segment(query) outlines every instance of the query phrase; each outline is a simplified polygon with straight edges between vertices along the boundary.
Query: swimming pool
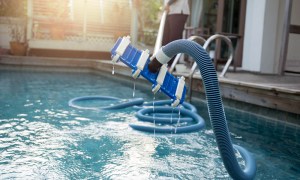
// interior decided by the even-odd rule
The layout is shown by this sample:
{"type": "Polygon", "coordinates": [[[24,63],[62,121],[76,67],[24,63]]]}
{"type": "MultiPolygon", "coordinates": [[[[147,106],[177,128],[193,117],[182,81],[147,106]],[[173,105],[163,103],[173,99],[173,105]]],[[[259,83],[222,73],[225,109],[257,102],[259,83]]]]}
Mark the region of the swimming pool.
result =
{"type": "MultiPolygon", "coordinates": [[[[92,111],[75,109],[68,106],[68,102],[71,98],[88,95],[107,95],[130,99],[133,95],[133,85],[120,81],[116,76],[109,79],[105,76],[88,73],[73,73],[14,71],[1,70],[0,76],[0,178],[21,178],[34,179],[38,178],[57,179],[171,179],[230,179],[224,167],[218,151],[208,117],[206,103],[196,104],[199,113],[206,121],[206,128],[198,133],[175,135],[146,134],[133,130],[127,125],[131,122],[136,122],[135,111],[129,108],[116,111],[92,111]]],[[[300,130],[292,126],[244,112],[225,107],[228,122],[232,137],[234,143],[244,147],[254,154],[257,164],[257,170],[256,179],[296,179],[300,177],[300,130]]],[[[134,97],[141,97],[150,101],[154,99],[150,89],[145,89],[137,84],[134,97]]],[[[155,99],[166,97],[162,95],[155,99]]]]}

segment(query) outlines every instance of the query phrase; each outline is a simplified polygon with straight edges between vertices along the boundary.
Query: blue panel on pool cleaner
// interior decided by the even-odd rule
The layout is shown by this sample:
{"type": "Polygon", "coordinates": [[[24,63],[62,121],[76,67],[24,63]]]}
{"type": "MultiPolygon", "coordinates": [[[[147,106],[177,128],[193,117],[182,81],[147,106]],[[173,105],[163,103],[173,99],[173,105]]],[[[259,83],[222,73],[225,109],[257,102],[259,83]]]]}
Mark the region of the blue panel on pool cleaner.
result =
{"type": "MultiPolygon", "coordinates": [[[[138,69],[137,65],[143,52],[135,48],[131,45],[129,40],[127,41],[122,39],[129,37],[124,37],[118,39],[115,44],[111,51],[113,61],[115,62],[118,60],[122,61],[125,64],[132,69],[133,75],[138,69]]],[[[160,86],[160,90],[168,96],[175,102],[177,100],[181,105],[184,101],[186,92],[186,87],[184,84],[181,90],[182,94],[178,96],[178,92],[176,97],[176,91],[178,87],[178,84],[180,80],[168,72],[166,72],[164,78],[163,82],[160,86]]],[[[154,88],[157,84],[158,84],[157,79],[159,72],[155,73],[150,72],[148,68],[148,65],[150,61],[150,58],[148,57],[142,70],[141,70],[139,75],[141,75],[146,79],[152,83],[154,88]]],[[[175,103],[175,106],[179,105],[177,104],[175,103]]]]}

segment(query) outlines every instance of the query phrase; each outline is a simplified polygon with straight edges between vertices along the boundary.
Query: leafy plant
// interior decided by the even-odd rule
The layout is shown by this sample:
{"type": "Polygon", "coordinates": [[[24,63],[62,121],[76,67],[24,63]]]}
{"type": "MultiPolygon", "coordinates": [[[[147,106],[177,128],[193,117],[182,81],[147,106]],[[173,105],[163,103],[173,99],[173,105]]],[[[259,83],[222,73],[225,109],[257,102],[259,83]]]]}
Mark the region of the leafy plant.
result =
{"type": "MultiPolygon", "coordinates": [[[[10,30],[11,41],[20,42],[24,41],[25,29],[25,27],[26,26],[15,23],[11,23],[10,28],[9,26],[10,30]]],[[[10,21],[12,21],[11,19],[10,21]]]]}
{"type": "Polygon", "coordinates": [[[26,1],[22,0],[0,0],[0,16],[5,17],[24,17],[26,14],[25,8],[26,6],[26,1]]]}
{"type": "Polygon", "coordinates": [[[156,34],[159,26],[160,20],[160,15],[162,12],[162,7],[163,5],[162,0],[149,0],[145,1],[141,0],[137,0],[136,3],[138,12],[139,32],[139,41],[140,41],[148,45],[154,45],[156,37],[156,34]]]}
{"type": "Polygon", "coordinates": [[[162,1],[154,0],[149,0],[145,1],[141,1],[139,4],[138,10],[139,14],[139,20],[142,26],[146,29],[157,29],[159,25],[159,20],[160,22],[159,16],[158,16],[161,11],[162,13],[162,1]]]}
{"type": "Polygon", "coordinates": [[[8,23],[10,31],[11,41],[20,42],[23,40],[26,32],[25,24],[24,22],[26,19],[26,1],[22,0],[0,0],[0,16],[5,17],[6,22],[8,23]]]}

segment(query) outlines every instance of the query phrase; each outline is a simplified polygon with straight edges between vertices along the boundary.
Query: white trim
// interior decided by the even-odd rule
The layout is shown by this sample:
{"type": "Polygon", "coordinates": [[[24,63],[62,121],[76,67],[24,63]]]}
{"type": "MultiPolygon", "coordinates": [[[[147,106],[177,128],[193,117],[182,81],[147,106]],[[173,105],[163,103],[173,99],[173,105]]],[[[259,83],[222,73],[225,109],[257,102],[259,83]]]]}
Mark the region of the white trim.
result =
{"type": "Polygon", "coordinates": [[[156,59],[162,64],[167,64],[168,62],[171,58],[166,55],[163,51],[161,47],[155,55],[156,59]]]}
{"type": "Polygon", "coordinates": [[[29,43],[29,48],[34,49],[46,49],[65,50],[70,50],[89,51],[110,51],[113,46],[115,42],[114,43],[113,37],[112,40],[110,42],[106,41],[100,42],[96,42],[76,41],[56,40],[31,40],[27,43],[29,43]]]}
{"type": "Polygon", "coordinates": [[[160,69],[159,73],[156,80],[158,84],[162,85],[164,81],[166,74],[168,70],[167,66],[165,65],[163,65],[160,69]]]}
{"type": "Polygon", "coordinates": [[[178,100],[181,100],[183,91],[185,84],[185,78],[182,76],[179,80],[178,82],[176,91],[175,95],[178,100]]]}
{"type": "Polygon", "coordinates": [[[138,61],[136,66],[138,66],[136,67],[142,71],[143,70],[147,60],[148,60],[149,56],[149,50],[144,50],[146,51],[142,51],[141,55],[138,61]]]}

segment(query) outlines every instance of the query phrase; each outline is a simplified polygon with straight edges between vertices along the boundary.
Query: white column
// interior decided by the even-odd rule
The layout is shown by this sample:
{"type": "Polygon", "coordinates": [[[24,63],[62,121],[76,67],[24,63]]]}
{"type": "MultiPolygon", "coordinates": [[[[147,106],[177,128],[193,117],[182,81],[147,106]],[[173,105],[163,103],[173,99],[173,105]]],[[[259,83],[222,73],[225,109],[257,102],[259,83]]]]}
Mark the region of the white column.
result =
{"type": "Polygon", "coordinates": [[[282,5],[283,2],[279,0],[252,0],[247,2],[246,16],[245,29],[245,34],[244,47],[242,68],[245,70],[254,71],[264,73],[276,74],[278,71],[278,65],[281,42],[280,43],[282,32],[282,25],[283,21],[282,16],[284,9],[282,5]]]}
{"type": "Polygon", "coordinates": [[[86,40],[87,30],[87,0],[85,0],[84,3],[84,12],[83,27],[83,36],[84,42],[86,40]]]}
{"type": "Polygon", "coordinates": [[[138,40],[138,15],[137,11],[136,7],[137,8],[135,4],[134,4],[130,7],[132,8],[131,13],[131,31],[130,29],[131,43],[134,45],[136,45],[138,40]]]}
{"type": "Polygon", "coordinates": [[[33,39],[32,38],[32,34],[33,18],[33,4],[32,0],[28,0],[27,3],[27,19],[28,17],[27,24],[27,36],[26,34],[27,40],[33,39]]]}
{"type": "Polygon", "coordinates": [[[266,4],[265,0],[250,0],[252,1],[247,1],[246,12],[245,26],[244,47],[243,56],[242,69],[252,71],[260,71],[260,65],[262,50],[263,29],[265,5],[266,4]]]}

